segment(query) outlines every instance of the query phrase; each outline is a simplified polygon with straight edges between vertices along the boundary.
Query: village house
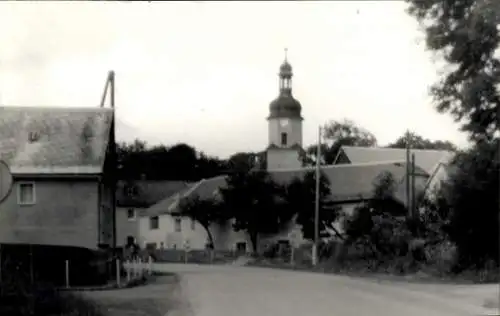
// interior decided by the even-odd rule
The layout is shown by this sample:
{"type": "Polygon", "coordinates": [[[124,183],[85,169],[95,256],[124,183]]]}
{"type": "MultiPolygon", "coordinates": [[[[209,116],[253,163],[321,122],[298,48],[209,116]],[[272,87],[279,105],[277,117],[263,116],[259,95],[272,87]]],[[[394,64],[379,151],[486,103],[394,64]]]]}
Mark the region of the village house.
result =
{"type": "Polygon", "coordinates": [[[0,157],[9,167],[14,179],[12,191],[0,205],[0,243],[21,243],[86,247],[92,249],[113,247],[116,241],[114,190],[115,186],[114,172],[115,156],[114,110],[109,108],[66,108],[44,107],[0,107],[0,157]]]}
{"type": "MultiPolygon", "coordinates": [[[[322,166],[321,170],[330,181],[331,198],[342,210],[345,215],[352,215],[355,209],[363,203],[373,198],[373,189],[378,178],[384,173],[390,173],[395,181],[394,200],[401,208],[401,216],[406,215],[408,206],[406,190],[407,166],[404,149],[359,148],[346,146],[341,149],[334,165],[322,166]]],[[[275,181],[281,184],[287,184],[295,178],[300,178],[308,171],[314,170],[314,168],[304,168],[302,162],[302,127],[301,104],[292,95],[291,82],[292,68],[286,59],[280,68],[280,90],[278,98],[271,102],[268,123],[269,144],[266,153],[267,169],[275,181]]],[[[179,213],[179,204],[181,200],[197,197],[203,199],[218,197],[220,188],[226,186],[225,175],[202,180],[190,187],[167,198],[143,212],[139,220],[139,240],[153,247],[178,248],[188,244],[190,249],[204,249],[207,243],[207,234],[204,228],[179,213]]],[[[426,151],[412,150],[411,153],[415,153],[415,168],[413,172],[416,196],[422,194],[443,161],[449,158],[452,154],[444,151],[426,151]]],[[[243,232],[235,232],[230,222],[225,225],[211,225],[210,230],[214,238],[214,248],[222,250],[250,250],[250,238],[243,232]]],[[[298,226],[292,224],[280,234],[272,236],[260,236],[259,248],[271,243],[279,242],[299,244],[305,242],[298,226]]],[[[338,221],[334,225],[339,231],[343,229],[338,221]]]]}
{"type": "MultiPolygon", "coordinates": [[[[429,176],[428,180],[424,188],[424,193],[427,197],[431,198],[435,196],[435,192],[439,189],[442,183],[447,180],[451,169],[450,164],[455,155],[453,152],[444,150],[410,149],[410,155],[415,157],[415,165],[424,170],[429,176]]],[[[334,164],[355,164],[383,162],[399,160],[404,161],[406,158],[406,149],[394,148],[368,147],[342,146],[334,161],[334,164]]]]}
{"type": "Polygon", "coordinates": [[[167,197],[188,187],[188,183],[181,181],[161,181],[141,179],[142,180],[122,180],[118,181],[116,196],[117,200],[117,209],[116,213],[117,229],[117,246],[122,247],[126,245],[128,241],[144,246],[140,241],[139,236],[139,217],[141,213],[148,208],[156,204],[167,197]]]}
{"type": "MultiPolygon", "coordinates": [[[[208,239],[208,234],[202,226],[188,218],[180,216],[179,203],[184,199],[192,199],[196,197],[206,199],[217,197],[220,189],[226,186],[226,176],[213,177],[215,178],[201,180],[190,188],[184,190],[169,197],[141,213],[139,220],[139,238],[143,244],[148,244],[153,248],[183,248],[187,242],[190,249],[205,249],[208,239]]],[[[341,207],[343,213],[350,216],[358,206],[372,198],[374,186],[379,176],[385,172],[390,172],[395,181],[394,200],[401,205],[401,215],[405,216],[406,208],[405,180],[406,174],[406,166],[404,162],[387,162],[383,163],[334,165],[322,167],[321,170],[330,181],[331,199],[335,204],[341,207]]],[[[214,241],[214,248],[218,250],[250,250],[251,241],[246,233],[241,231],[237,232],[232,229],[231,222],[224,225],[213,224],[210,228],[214,241]]],[[[260,236],[259,248],[274,243],[287,243],[293,240],[294,244],[300,244],[305,242],[297,225],[292,225],[278,234],[271,236],[260,236]]],[[[314,170],[311,167],[289,170],[269,171],[274,180],[282,184],[290,183],[295,177],[301,178],[308,171],[314,170]]],[[[427,183],[429,176],[423,169],[416,168],[418,172],[415,183],[417,193],[421,192],[427,183]]],[[[342,233],[341,222],[333,224],[342,233]]]]}

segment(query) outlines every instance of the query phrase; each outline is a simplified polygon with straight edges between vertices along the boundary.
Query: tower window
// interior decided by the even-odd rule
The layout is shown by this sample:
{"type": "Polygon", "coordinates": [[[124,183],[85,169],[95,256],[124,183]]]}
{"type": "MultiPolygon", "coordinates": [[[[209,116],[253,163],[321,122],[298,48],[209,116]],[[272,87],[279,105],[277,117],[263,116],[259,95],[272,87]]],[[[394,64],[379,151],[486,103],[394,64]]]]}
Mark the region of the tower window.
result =
{"type": "Polygon", "coordinates": [[[287,144],[287,133],[281,133],[281,144],[282,146],[286,146],[287,144]]]}

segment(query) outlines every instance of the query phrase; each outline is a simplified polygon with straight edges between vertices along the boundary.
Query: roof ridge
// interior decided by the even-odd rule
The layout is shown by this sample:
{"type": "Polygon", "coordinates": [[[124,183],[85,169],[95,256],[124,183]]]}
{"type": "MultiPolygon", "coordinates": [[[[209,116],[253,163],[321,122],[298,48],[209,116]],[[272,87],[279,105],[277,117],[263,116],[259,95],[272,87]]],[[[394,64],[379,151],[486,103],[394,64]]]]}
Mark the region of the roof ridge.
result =
{"type": "Polygon", "coordinates": [[[205,180],[206,179],[202,179],[196,183],[191,187],[183,194],[183,197],[188,197],[202,184],[205,180]]]}
{"type": "MultiPolygon", "coordinates": [[[[406,163],[406,161],[404,160],[390,160],[386,161],[381,161],[361,163],[338,164],[322,165],[321,164],[320,169],[346,168],[358,167],[363,166],[368,166],[387,165],[399,163],[406,163]]],[[[309,167],[304,167],[296,169],[287,168],[285,169],[281,169],[269,170],[270,173],[279,172],[303,171],[315,170],[316,166],[307,166],[309,167]]]]}
{"type": "Polygon", "coordinates": [[[8,105],[1,105],[0,110],[25,110],[29,109],[31,110],[54,111],[68,111],[72,112],[81,111],[87,111],[92,112],[99,111],[106,112],[113,111],[113,108],[106,107],[81,107],[83,106],[75,107],[52,106],[30,106],[8,105]]]}
{"type": "MultiPolygon", "coordinates": [[[[344,145],[346,146],[341,146],[341,148],[353,148],[365,150],[379,150],[394,151],[398,150],[403,151],[407,149],[403,148],[394,148],[388,147],[368,146],[350,146],[344,145]]],[[[453,153],[453,151],[446,150],[442,149],[426,149],[410,148],[411,151],[430,152],[440,152],[453,153]]]]}

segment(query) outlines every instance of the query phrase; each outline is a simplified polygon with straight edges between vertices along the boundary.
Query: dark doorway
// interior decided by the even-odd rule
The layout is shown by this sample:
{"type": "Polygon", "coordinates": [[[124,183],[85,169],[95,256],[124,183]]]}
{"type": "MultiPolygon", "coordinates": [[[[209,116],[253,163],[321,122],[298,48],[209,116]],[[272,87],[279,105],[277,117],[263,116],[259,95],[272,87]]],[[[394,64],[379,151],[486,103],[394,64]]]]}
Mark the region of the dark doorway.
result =
{"type": "Polygon", "coordinates": [[[236,249],[237,253],[241,254],[246,253],[246,242],[238,242],[236,245],[236,249]]]}

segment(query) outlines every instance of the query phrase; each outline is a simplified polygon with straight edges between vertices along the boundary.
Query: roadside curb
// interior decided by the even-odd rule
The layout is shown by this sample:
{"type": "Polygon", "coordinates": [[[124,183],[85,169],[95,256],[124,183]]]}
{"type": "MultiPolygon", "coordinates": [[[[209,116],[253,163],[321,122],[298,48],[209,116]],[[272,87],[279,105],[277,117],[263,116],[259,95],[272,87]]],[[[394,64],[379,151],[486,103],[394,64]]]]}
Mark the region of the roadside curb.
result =
{"type": "Polygon", "coordinates": [[[104,285],[99,286],[77,287],[68,287],[70,288],[65,287],[57,288],[57,291],[66,292],[87,292],[98,291],[117,290],[135,287],[147,284],[150,280],[158,275],[154,274],[150,276],[145,276],[139,279],[134,279],[119,285],[115,283],[112,283],[104,285]]]}

